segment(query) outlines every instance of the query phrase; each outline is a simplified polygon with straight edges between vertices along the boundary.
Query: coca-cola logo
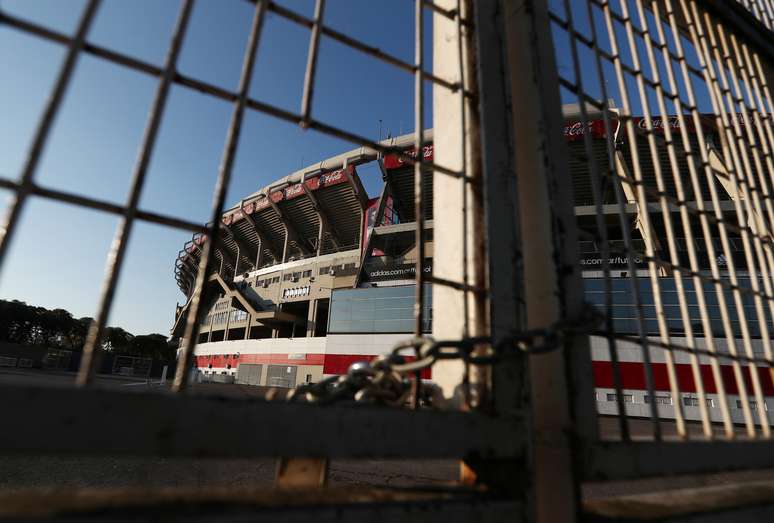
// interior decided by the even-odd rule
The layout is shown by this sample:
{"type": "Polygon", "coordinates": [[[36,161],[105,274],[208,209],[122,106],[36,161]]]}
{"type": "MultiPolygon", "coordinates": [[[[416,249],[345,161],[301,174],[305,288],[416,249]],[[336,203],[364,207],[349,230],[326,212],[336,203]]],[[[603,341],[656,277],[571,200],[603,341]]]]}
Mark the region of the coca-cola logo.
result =
{"type": "Polygon", "coordinates": [[[342,179],[343,175],[343,170],[338,170],[331,173],[321,176],[321,184],[331,184],[336,182],[342,179]]]}
{"type": "MultiPolygon", "coordinates": [[[[650,119],[651,124],[653,129],[659,130],[663,130],[667,126],[672,129],[680,129],[679,117],[673,116],[665,119],[663,118],[654,118],[650,119]]],[[[643,129],[647,129],[648,119],[642,117],[637,124],[639,128],[643,129]]]]}
{"type": "Polygon", "coordinates": [[[285,189],[285,198],[290,198],[298,195],[303,192],[303,189],[301,184],[297,184],[297,185],[292,186],[285,189]]]}
{"type": "Polygon", "coordinates": [[[589,122],[584,126],[583,122],[577,121],[579,122],[574,122],[564,127],[564,135],[569,137],[582,135],[585,132],[592,132],[592,122],[589,122]]]}
{"type": "Polygon", "coordinates": [[[268,198],[262,198],[261,200],[257,201],[255,205],[256,211],[264,209],[268,207],[269,206],[269,202],[268,198]]]}

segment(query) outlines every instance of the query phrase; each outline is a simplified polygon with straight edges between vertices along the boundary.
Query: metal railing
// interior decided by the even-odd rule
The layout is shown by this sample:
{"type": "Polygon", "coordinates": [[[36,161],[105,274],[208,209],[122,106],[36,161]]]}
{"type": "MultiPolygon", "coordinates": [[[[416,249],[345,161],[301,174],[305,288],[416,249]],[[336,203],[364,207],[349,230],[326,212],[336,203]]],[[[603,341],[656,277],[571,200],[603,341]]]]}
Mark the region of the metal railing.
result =
{"type": "Polygon", "coordinates": [[[770,319],[774,317],[774,206],[774,129],[768,77],[772,61],[771,3],[767,0],[732,3],[665,0],[486,2],[447,0],[415,1],[415,60],[411,64],[325,25],[325,0],[316,0],[313,19],[266,0],[256,0],[238,88],[234,92],[179,73],[176,66],[195,0],[183,0],[162,68],[89,42],[88,33],[101,1],[89,0],[72,37],[0,11],[0,24],[66,46],[66,53],[18,179],[0,178],[0,186],[13,194],[0,231],[0,269],[28,198],[42,197],[120,216],[96,314],[88,333],[76,389],[52,390],[2,386],[7,415],[18,422],[0,433],[0,452],[113,453],[172,456],[269,456],[281,458],[278,483],[295,474],[302,484],[313,485],[330,457],[387,458],[442,457],[464,460],[459,487],[437,492],[296,497],[284,505],[345,509],[340,518],[358,518],[358,502],[381,501],[368,510],[405,519],[427,520],[428,512],[489,520],[573,521],[579,517],[578,484],[583,481],[774,466],[774,452],[764,393],[773,382],[770,319]],[[362,400],[369,405],[318,405],[295,402],[229,401],[185,394],[208,291],[207,285],[245,112],[257,112],[387,154],[395,154],[414,167],[416,271],[415,336],[373,365],[354,366],[346,377],[299,389],[291,398],[332,403],[341,398],[362,400]],[[204,234],[172,394],[142,395],[93,390],[95,363],[133,226],[137,220],[204,234]],[[36,182],[38,163],[82,53],[159,79],[125,205],[45,187],[36,182]],[[378,142],[313,118],[314,90],[320,39],[328,38],[414,76],[415,151],[424,150],[424,83],[433,84],[434,160],[378,142]],[[233,104],[207,227],[138,208],[145,178],[173,83],[233,104]],[[292,112],[248,96],[265,17],[270,12],[309,29],[309,51],[299,112],[292,112]],[[656,399],[662,364],[675,421],[662,420],[660,402],[648,401],[649,433],[633,434],[627,408],[627,385],[619,350],[637,346],[644,393],[656,399]],[[619,441],[600,437],[592,356],[600,351],[610,360],[619,441]],[[600,249],[606,301],[595,313],[585,301],[577,245],[582,232],[600,249]],[[610,284],[615,277],[629,280],[639,328],[635,336],[615,332],[610,284]],[[587,165],[595,203],[592,216],[575,216],[568,155],[579,154],[587,165]],[[432,172],[434,187],[434,273],[425,275],[424,171],[432,172]],[[431,365],[439,385],[438,403],[458,412],[420,409],[421,371],[431,365]],[[575,102],[582,127],[580,152],[564,142],[562,103],[575,102]],[[711,299],[717,301],[724,336],[718,336],[706,311],[694,326],[685,288],[689,281],[701,311],[711,299]],[[681,323],[679,340],[670,328],[662,298],[664,276],[673,279],[681,323]],[[658,324],[657,339],[646,332],[640,278],[649,282],[658,324]],[[422,336],[425,284],[434,285],[433,340],[422,336]],[[695,391],[701,437],[695,442],[681,394],[695,391]],[[429,11],[433,17],[433,72],[424,69],[424,19],[429,11]],[[628,272],[613,275],[607,261],[612,247],[628,255],[628,272]],[[747,327],[744,295],[751,295],[761,339],[755,341],[747,327]],[[743,416],[741,438],[730,412],[730,382],[737,391],[743,416]],[[721,419],[716,424],[706,402],[713,393],[721,419]],[[614,187],[614,207],[603,198],[602,184],[614,187]],[[595,150],[594,140],[604,140],[604,163],[595,150]],[[632,262],[635,254],[647,262],[645,273],[632,262]],[[675,439],[665,435],[664,423],[674,423],[675,439]],[[707,254],[705,267],[698,257],[699,244],[707,254]],[[383,407],[403,405],[408,399],[415,409],[383,407]],[[280,436],[264,428],[285,427],[280,436]]]}
{"type": "MultiPolygon", "coordinates": [[[[16,428],[0,436],[2,453],[95,453],[178,456],[269,456],[282,458],[278,471],[279,486],[292,475],[308,485],[308,474],[292,472],[299,463],[311,463],[318,468],[333,457],[441,457],[489,460],[522,455],[525,441],[520,435],[522,419],[517,410],[499,417],[480,412],[448,412],[330,405],[324,406],[261,401],[226,401],[186,394],[191,365],[209,291],[206,284],[215,265],[215,248],[219,240],[221,219],[245,113],[253,111],[368,148],[382,155],[392,154],[415,166],[418,262],[417,300],[422,303],[424,238],[422,186],[423,170],[444,176],[465,187],[470,181],[465,162],[452,168],[445,164],[443,149],[456,156],[451,146],[436,147],[435,162],[320,120],[314,117],[316,73],[321,40],[328,39],[414,76],[415,151],[424,149],[425,83],[452,98],[453,105],[434,107],[449,114],[469,112],[478,104],[478,87],[473,71],[463,76],[463,64],[474,63],[472,41],[475,37],[472,3],[457,0],[415,1],[415,61],[410,63],[325,25],[325,0],[316,0],[313,19],[268,0],[253,1],[253,15],[237,90],[229,90],[181,73],[176,69],[196,1],[182,0],[162,67],[88,41],[101,1],[89,0],[80,16],[74,35],[68,35],[0,10],[0,25],[65,47],[65,56],[39,121],[18,179],[0,178],[0,187],[11,191],[9,209],[0,226],[0,269],[7,257],[22,211],[32,196],[117,215],[120,220],[111,246],[97,310],[88,332],[75,389],[60,390],[5,386],[0,389],[16,428]],[[97,355],[113,303],[127,248],[137,220],[204,235],[195,282],[185,310],[185,328],[172,391],[177,394],[126,394],[94,389],[97,355]],[[158,81],[136,161],[127,200],[121,205],[44,186],[37,181],[40,159],[74,75],[77,62],[85,54],[158,81]],[[232,104],[232,112],[220,163],[208,224],[203,226],[176,217],[142,210],[139,204],[172,85],[182,86],[232,104]],[[299,112],[294,112],[252,98],[249,93],[264,24],[269,12],[309,29],[309,50],[299,112]],[[441,54],[452,68],[448,76],[425,68],[424,18],[431,12],[436,26],[444,20],[455,39],[441,54]],[[286,426],[280,437],[264,429],[269,426],[286,426]]],[[[425,510],[410,511],[412,502],[438,512],[468,510],[475,514],[477,490],[473,487],[432,493],[326,495],[322,502],[344,509],[364,500],[388,501],[388,505],[372,509],[386,513],[400,507],[400,517],[425,520],[425,510]]],[[[516,518],[524,506],[509,497],[483,511],[493,521],[506,513],[516,518]]],[[[478,155],[478,137],[463,125],[452,130],[461,147],[478,155]]],[[[401,387],[412,381],[414,404],[418,406],[420,375],[417,371],[397,380],[401,387]]],[[[416,336],[422,336],[423,307],[415,308],[416,336]]],[[[300,507],[312,499],[319,510],[320,497],[312,494],[294,500],[300,507]]]]}
{"type": "MultiPolygon", "coordinates": [[[[774,230],[771,197],[774,177],[771,93],[767,81],[772,60],[771,7],[770,2],[741,2],[756,18],[740,16],[734,5],[690,0],[632,1],[589,0],[581,2],[553,2],[550,15],[557,42],[559,82],[564,101],[578,104],[578,118],[585,127],[601,120],[604,131],[595,135],[589,126],[582,139],[597,207],[596,219],[577,224],[592,236],[601,254],[606,300],[600,306],[608,321],[591,339],[594,356],[607,362],[612,373],[611,397],[617,402],[614,416],[621,441],[595,445],[600,437],[596,427],[588,427],[587,442],[598,451],[583,466],[586,476],[609,478],[772,466],[771,421],[765,405],[774,385],[770,324],[774,305],[772,241],[774,230]],[[623,254],[628,255],[629,302],[635,305],[638,334],[625,336],[615,331],[611,285],[616,277],[607,262],[615,242],[615,253],[621,253],[621,242],[610,238],[611,227],[623,233],[623,254]],[[651,398],[666,391],[674,400],[668,408],[650,400],[637,413],[650,419],[650,431],[632,430],[633,407],[623,399],[634,391],[651,398]],[[658,324],[655,337],[648,332],[644,310],[643,281],[652,295],[647,300],[658,324]],[[613,183],[618,211],[605,210],[600,186],[613,183]],[[602,139],[606,141],[607,169],[591,147],[602,139]],[[639,270],[632,260],[637,254],[647,262],[647,271],[639,270]],[[626,203],[636,202],[636,218],[627,219],[626,203]],[[636,363],[637,380],[621,370],[636,363]],[[720,319],[709,317],[709,303],[718,308],[720,319]],[[682,398],[689,394],[697,400],[688,409],[682,398]],[[732,412],[732,404],[741,408],[741,419],[732,412]],[[662,287],[664,276],[671,280],[668,291],[662,287]],[[622,126],[615,140],[611,129],[622,126]],[[753,334],[748,323],[760,326],[753,334]]],[[[576,416],[599,416],[593,407],[576,405],[576,416]]],[[[575,378],[590,392],[594,385],[582,377],[575,378]]]]}

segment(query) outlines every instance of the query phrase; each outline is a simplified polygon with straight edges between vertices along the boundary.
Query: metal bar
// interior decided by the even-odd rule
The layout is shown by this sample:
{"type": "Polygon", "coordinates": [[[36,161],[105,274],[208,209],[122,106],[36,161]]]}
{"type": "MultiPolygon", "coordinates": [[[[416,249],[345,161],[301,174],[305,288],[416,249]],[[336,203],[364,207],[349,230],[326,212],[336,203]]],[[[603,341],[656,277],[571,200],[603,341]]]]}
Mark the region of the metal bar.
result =
{"type": "MultiPolygon", "coordinates": [[[[712,64],[712,60],[696,6],[692,1],[689,5],[685,0],[680,0],[684,18],[687,22],[693,44],[696,49],[699,62],[702,66],[705,76],[705,81],[716,118],[716,125],[719,130],[725,129],[728,137],[727,118],[722,107],[722,100],[718,97],[716,79],[712,64]]],[[[734,298],[743,340],[743,347],[748,356],[753,356],[753,351],[744,306],[739,293],[735,293],[734,298]]],[[[751,286],[754,281],[757,286],[755,265],[752,256],[749,235],[742,229],[742,234],[747,270],[751,272],[751,286]]],[[[733,198],[738,222],[740,228],[746,227],[746,221],[738,198],[733,198]]],[[[753,372],[753,365],[748,368],[753,387],[753,391],[758,398],[760,391],[760,385],[757,372],[753,372]]],[[[732,259],[727,266],[729,277],[733,284],[737,285],[735,268],[732,259]]],[[[724,244],[724,250],[731,251],[725,248],[728,240],[721,222],[719,227],[721,234],[721,240],[724,244]]],[[[738,168],[738,160],[734,150],[727,150],[726,158],[732,155],[738,168]]],[[[749,408],[747,397],[742,397],[742,408],[749,408]]],[[[755,428],[748,428],[748,435],[755,438],[755,428]]],[[[768,426],[763,430],[768,432],[768,426]]],[[[753,290],[758,290],[756,285],[753,290]]]]}
{"type": "MultiPolygon", "coordinates": [[[[346,46],[413,74],[417,73],[417,66],[404,61],[379,49],[361,42],[325,25],[320,24],[320,33],[346,46]]],[[[269,8],[272,12],[297,24],[310,28],[314,27],[315,21],[271,1],[269,8]]],[[[460,89],[460,84],[451,82],[425,71],[419,70],[423,78],[436,84],[455,92],[460,89]]],[[[466,96],[473,96],[472,93],[466,93],[466,96]]]]}
{"type": "Polygon", "coordinates": [[[203,249],[193,295],[189,309],[184,337],[185,345],[178,358],[178,364],[173,385],[173,390],[180,393],[186,386],[198,334],[200,309],[204,284],[208,274],[208,265],[217,241],[226,194],[229,184],[250,85],[262,27],[266,10],[266,1],[259,0],[256,5],[251,29],[244,58],[239,85],[239,94],[234,106],[215,189],[208,238],[203,249]]]}
{"type": "Polygon", "coordinates": [[[60,68],[55,84],[47,101],[42,115],[38,122],[31,145],[27,152],[22,169],[18,188],[13,194],[9,203],[7,212],[0,225],[0,269],[4,260],[24,206],[30,193],[30,188],[35,176],[38,164],[46,144],[53,123],[59,110],[70,81],[81,50],[101,0],[91,0],[83,9],[74,38],[68,41],[68,50],[60,68]]]}
{"type": "MultiPolygon", "coordinates": [[[[654,138],[652,113],[644,81],[644,76],[638,53],[627,4],[621,4],[621,11],[626,21],[625,28],[636,80],[643,120],[648,131],[647,140],[657,186],[659,191],[665,193],[666,189],[657,145],[654,138]]],[[[713,434],[698,357],[691,355],[690,362],[694,383],[697,390],[702,426],[705,438],[712,439],[713,434]]],[[[674,278],[684,333],[688,347],[695,347],[696,344],[681,273],[675,273],[674,278]]],[[[652,270],[650,275],[660,332],[663,340],[668,342],[670,336],[662,299],[658,272],[652,270]]],[[[659,200],[661,207],[661,213],[672,263],[679,264],[673,223],[668,203],[662,196],[659,200]]],[[[674,398],[681,398],[680,389],[674,364],[670,353],[666,351],[665,356],[670,382],[670,389],[674,398]]],[[[663,105],[663,91],[657,70],[650,70],[656,85],[656,97],[663,105]]],[[[678,431],[681,437],[687,437],[681,411],[682,407],[677,405],[674,412],[678,418],[678,431]]],[[[630,145],[636,179],[639,167],[635,154],[637,146],[633,139],[630,145]]],[[[650,235],[650,219],[646,209],[645,214],[646,229],[650,235]]],[[[628,95],[623,95],[624,107],[629,106],[628,95]]],[[[646,250],[653,252],[653,248],[646,243],[646,250]]],[[[651,401],[651,406],[657,409],[656,401],[651,401]]],[[[641,11],[641,1],[636,5],[641,11]]],[[[730,418],[727,425],[730,432],[730,418]]],[[[653,57],[652,48],[649,56],[653,57]]],[[[718,368],[717,377],[721,376],[718,368]]],[[[631,112],[626,108],[626,114],[631,112]]],[[[644,203],[647,209],[647,199],[644,203]]],[[[722,383],[718,386],[722,389],[722,383]]]]}
{"type": "MultiPolygon", "coordinates": [[[[423,267],[425,255],[425,229],[423,175],[421,162],[414,163],[414,195],[415,225],[415,238],[417,254],[415,267],[414,335],[418,337],[423,335],[425,293],[424,285],[425,281],[423,267]]],[[[424,49],[424,12],[422,0],[415,0],[415,64],[414,107],[415,129],[414,147],[418,158],[423,156],[422,152],[424,147],[424,78],[422,74],[424,59],[423,53],[424,49]]]]}
{"type": "Polygon", "coordinates": [[[587,477],[589,481],[602,480],[608,481],[688,474],[705,474],[738,470],[768,469],[774,467],[774,445],[772,441],[761,440],[757,441],[696,441],[689,444],[674,442],[600,443],[589,449],[587,467],[587,477]]]}
{"type": "MultiPolygon", "coordinates": [[[[613,336],[614,328],[612,310],[612,286],[609,262],[609,242],[606,224],[602,210],[603,198],[601,190],[602,174],[595,155],[592,150],[591,136],[588,132],[583,134],[585,152],[589,160],[589,168],[595,204],[595,223],[599,240],[601,244],[602,265],[605,288],[605,305],[607,344],[612,364],[614,385],[619,414],[618,423],[622,439],[629,440],[629,429],[625,409],[617,349],[613,336]]],[[[574,413],[575,419],[593,419],[594,423],[587,423],[588,440],[594,441],[598,436],[595,405],[591,404],[587,399],[585,403],[576,402],[574,413]]],[[[583,91],[581,68],[576,38],[570,37],[570,47],[574,71],[579,90],[583,91]]],[[[573,375],[576,381],[583,381],[583,374],[589,375],[591,365],[588,361],[581,363],[581,356],[575,358],[577,363],[573,366],[573,375]]],[[[582,125],[588,129],[589,119],[587,105],[584,99],[578,98],[582,125]]],[[[568,0],[565,0],[564,5],[568,18],[568,26],[573,27],[572,11],[568,0]]],[[[579,390],[595,388],[593,383],[578,384],[579,390]]],[[[593,49],[598,50],[594,32],[592,38],[593,49]]],[[[590,2],[585,3],[590,10],[590,2]]]]}
{"type": "MultiPolygon", "coordinates": [[[[443,166],[424,161],[419,157],[411,157],[403,149],[374,141],[366,137],[310,118],[307,127],[374,150],[384,155],[393,154],[410,165],[419,162],[436,171],[455,177],[462,177],[461,173],[443,166]]],[[[83,51],[137,71],[156,76],[161,72],[157,66],[92,44],[84,44],[83,51]]],[[[177,73],[174,78],[175,83],[185,86],[226,101],[233,102],[238,99],[238,94],[209,83],[177,73]]],[[[58,43],[73,42],[69,37],[38,25],[4,14],[0,12],[0,21],[14,28],[35,33],[39,36],[58,43]]],[[[300,115],[258,100],[247,98],[246,107],[279,119],[299,125],[302,120],[300,115]]],[[[409,70],[414,71],[413,65],[409,70]]]]}
{"type": "MultiPolygon", "coordinates": [[[[640,212],[638,216],[641,221],[641,225],[647,238],[655,237],[649,210],[647,196],[644,190],[643,175],[637,145],[637,137],[632,120],[628,117],[624,122],[624,126],[629,142],[629,150],[632,160],[631,164],[634,178],[638,183],[634,190],[640,212]]],[[[621,113],[629,117],[633,114],[625,77],[622,67],[622,60],[610,5],[606,4],[603,9],[610,45],[614,59],[615,74],[622,103],[621,113]]],[[[664,343],[669,344],[670,335],[665,319],[665,315],[661,295],[658,266],[651,259],[657,257],[653,242],[645,241],[645,247],[646,255],[650,258],[648,270],[649,277],[654,297],[659,333],[664,343]]],[[[651,397],[655,397],[655,393],[650,352],[647,347],[643,347],[643,359],[648,393],[651,397]]],[[[653,422],[655,440],[661,439],[661,430],[656,402],[651,402],[649,406],[651,418],[653,422]]],[[[639,69],[639,63],[635,61],[635,70],[639,69]]],[[[636,60],[637,53],[632,53],[632,59],[636,60]]]]}
{"type": "Polygon", "coordinates": [[[325,0],[316,0],[314,17],[314,21],[311,30],[308,57],[307,65],[305,74],[304,87],[301,108],[301,126],[305,127],[310,118],[312,106],[312,99],[314,91],[316,66],[319,52],[319,39],[325,5],[325,0]]]}
{"type": "Polygon", "coordinates": [[[178,57],[183,42],[193,6],[193,0],[186,0],[181,6],[165,62],[163,73],[158,86],[133,173],[130,191],[127,200],[123,217],[119,222],[107,259],[106,275],[103,281],[97,313],[88,330],[76,382],[80,386],[86,386],[92,382],[96,369],[96,356],[99,349],[99,343],[111,309],[119,276],[122,268],[126,250],[132,231],[136,214],[146,175],[163,115],[178,57]]]}
{"type": "Polygon", "coordinates": [[[93,391],[71,388],[2,386],[0,392],[8,404],[7,414],[20,422],[13,429],[0,431],[0,454],[26,452],[163,456],[222,457],[296,456],[301,457],[393,457],[458,458],[475,455],[489,458],[513,456],[522,451],[524,441],[522,420],[516,415],[493,417],[481,414],[424,410],[417,411],[361,405],[321,406],[307,404],[210,397],[185,394],[142,394],[108,390],[93,391]],[[267,426],[277,427],[284,436],[265,430],[267,426]],[[94,430],[94,419],[100,420],[100,430],[94,430]]]}
{"type": "MultiPolygon", "coordinates": [[[[125,211],[124,207],[110,202],[55,189],[41,187],[33,182],[28,186],[29,194],[52,200],[118,215],[123,215],[125,211]]],[[[195,232],[202,232],[206,228],[201,224],[170,216],[147,211],[137,210],[135,215],[136,219],[169,227],[195,232]]],[[[0,177],[0,187],[14,191],[20,191],[21,183],[0,177]]]]}
{"type": "MultiPolygon", "coordinates": [[[[547,5],[545,1],[531,1],[526,10],[521,3],[507,2],[503,4],[511,91],[515,165],[521,221],[524,293],[528,328],[544,328],[563,318],[578,318],[583,310],[583,290],[577,259],[577,242],[575,218],[572,208],[572,185],[567,166],[564,139],[556,130],[562,128],[561,107],[547,5]]],[[[537,521],[575,521],[578,513],[578,493],[575,486],[570,437],[573,431],[569,405],[572,395],[565,378],[565,352],[588,350],[579,336],[578,345],[569,344],[564,350],[531,357],[529,361],[529,410],[534,433],[540,435],[532,440],[529,497],[537,521]]],[[[591,391],[572,391],[589,395],[591,391]]]]}

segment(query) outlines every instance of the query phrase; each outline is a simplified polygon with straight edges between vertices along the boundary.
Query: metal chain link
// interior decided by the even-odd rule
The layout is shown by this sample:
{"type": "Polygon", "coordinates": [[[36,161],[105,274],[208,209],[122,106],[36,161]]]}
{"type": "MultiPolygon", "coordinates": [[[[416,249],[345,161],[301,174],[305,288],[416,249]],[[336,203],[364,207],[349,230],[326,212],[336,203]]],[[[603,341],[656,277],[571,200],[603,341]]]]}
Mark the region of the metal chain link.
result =
{"type": "Polygon", "coordinates": [[[326,378],[317,383],[300,385],[288,394],[287,401],[302,401],[326,404],[338,401],[354,401],[396,406],[404,405],[412,393],[412,379],[421,371],[430,368],[439,360],[460,360],[469,365],[493,365],[507,359],[547,353],[563,348],[570,337],[594,332],[605,317],[595,308],[589,304],[583,317],[573,320],[561,320],[546,328],[521,331],[494,342],[491,337],[473,337],[457,340],[436,340],[431,337],[416,337],[397,343],[389,354],[379,356],[371,361],[359,361],[352,364],[346,374],[326,378]]]}

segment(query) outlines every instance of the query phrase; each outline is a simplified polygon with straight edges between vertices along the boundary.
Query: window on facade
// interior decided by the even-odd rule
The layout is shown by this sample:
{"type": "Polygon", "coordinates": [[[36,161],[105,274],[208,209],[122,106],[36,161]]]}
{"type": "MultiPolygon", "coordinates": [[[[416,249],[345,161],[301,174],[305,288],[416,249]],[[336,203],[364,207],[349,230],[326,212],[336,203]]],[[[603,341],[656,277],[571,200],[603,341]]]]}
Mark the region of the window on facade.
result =
{"type": "MultiPolygon", "coordinates": [[[[330,303],[328,333],[412,333],[413,327],[414,285],[391,287],[379,287],[359,289],[341,289],[333,291],[330,303]]],[[[432,290],[428,284],[423,306],[425,319],[423,330],[427,332],[431,331],[432,290]]]]}
{"type": "Polygon", "coordinates": [[[306,278],[311,277],[312,273],[312,271],[311,270],[307,270],[303,272],[302,277],[306,278]]]}
{"type": "MultiPolygon", "coordinates": [[[[686,406],[699,406],[699,399],[696,397],[683,397],[683,404],[686,406]]],[[[714,406],[714,400],[709,398],[705,400],[708,407],[713,408],[714,406]]]]}
{"type": "MultiPolygon", "coordinates": [[[[750,400],[749,405],[751,409],[757,411],[758,407],[758,405],[757,401],[751,401],[750,400]]],[[[742,409],[742,401],[740,400],[736,400],[736,405],[737,409],[742,409]]],[[[766,403],[764,402],[763,406],[765,411],[767,411],[768,407],[766,403]]]]}
{"type": "Polygon", "coordinates": [[[668,405],[672,405],[672,400],[671,396],[667,395],[654,395],[656,396],[644,395],[644,402],[647,404],[651,403],[668,405]]]}
{"type": "MultiPolygon", "coordinates": [[[[624,403],[634,403],[633,396],[632,394],[623,394],[622,397],[624,403]]],[[[613,393],[608,393],[607,396],[607,400],[611,402],[616,402],[618,401],[617,394],[613,393]]]]}

